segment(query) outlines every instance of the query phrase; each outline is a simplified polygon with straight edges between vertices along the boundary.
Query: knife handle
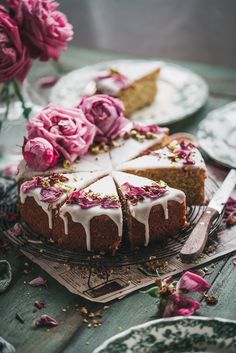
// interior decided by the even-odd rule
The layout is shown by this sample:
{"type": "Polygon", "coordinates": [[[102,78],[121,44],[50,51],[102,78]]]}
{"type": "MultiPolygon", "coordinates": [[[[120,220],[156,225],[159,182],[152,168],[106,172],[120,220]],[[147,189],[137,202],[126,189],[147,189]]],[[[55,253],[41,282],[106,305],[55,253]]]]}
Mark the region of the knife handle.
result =
{"type": "Polygon", "coordinates": [[[180,252],[180,256],[183,262],[190,262],[199,256],[203,251],[207,241],[210,228],[213,222],[218,215],[218,211],[213,208],[207,207],[203,214],[191,233],[180,252]]]}

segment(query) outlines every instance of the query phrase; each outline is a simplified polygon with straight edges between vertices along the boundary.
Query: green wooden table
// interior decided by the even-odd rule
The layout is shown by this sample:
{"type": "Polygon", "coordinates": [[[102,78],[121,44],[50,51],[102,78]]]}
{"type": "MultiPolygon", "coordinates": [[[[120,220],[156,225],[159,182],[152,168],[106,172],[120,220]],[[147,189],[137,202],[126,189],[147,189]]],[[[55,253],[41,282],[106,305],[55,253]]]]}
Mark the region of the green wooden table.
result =
{"type": "MultiPolygon", "coordinates": [[[[11,285],[6,292],[0,295],[0,335],[13,344],[16,348],[18,353],[62,353],[90,353],[105,340],[113,335],[134,325],[143,323],[156,317],[155,299],[137,292],[123,299],[112,302],[102,317],[103,325],[96,328],[89,328],[83,324],[79,309],[83,306],[94,312],[103,309],[103,305],[91,303],[69,292],[15,249],[11,247],[6,254],[0,253],[0,258],[5,258],[9,260],[13,269],[13,277],[11,285]],[[60,326],[50,329],[34,329],[32,325],[33,319],[42,313],[46,313],[56,318],[60,322],[60,326]],[[39,275],[48,280],[48,288],[33,288],[26,283],[39,275]],[[40,300],[46,303],[46,308],[33,314],[35,300],[40,300]],[[17,312],[24,319],[24,323],[20,323],[15,317],[17,312]]],[[[186,131],[196,133],[198,124],[206,115],[209,111],[226,103],[236,99],[236,70],[219,68],[201,64],[180,62],[180,64],[196,72],[206,79],[210,88],[210,96],[206,106],[190,118],[175,124],[171,128],[171,132],[186,131]]],[[[209,292],[218,297],[218,304],[214,306],[207,306],[202,297],[197,298],[203,302],[199,314],[205,316],[216,316],[236,320],[236,268],[232,263],[232,254],[208,265],[208,269],[211,273],[207,279],[213,284],[209,292]]],[[[131,57],[127,55],[78,49],[72,49],[63,55],[60,64],[56,67],[49,64],[43,64],[37,63],[31,73],[31,79],[34,83],[41,76],[58,73],[63,74],[75,68],[101,61],[131,57]]],[[[221,175],[225,175],[226,171],[222,170],[221,175]]]]}

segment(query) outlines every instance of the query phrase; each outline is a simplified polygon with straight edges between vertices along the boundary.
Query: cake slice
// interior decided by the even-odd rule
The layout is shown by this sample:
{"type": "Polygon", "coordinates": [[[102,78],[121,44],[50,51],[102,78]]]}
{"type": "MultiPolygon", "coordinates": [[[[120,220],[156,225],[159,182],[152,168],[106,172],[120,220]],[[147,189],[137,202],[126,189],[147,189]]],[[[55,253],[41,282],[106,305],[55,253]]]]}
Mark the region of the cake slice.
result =
{"type": "Polygon", "coordinates": [[[82,188],[87,186],[103,176],[104,176],[104,171],[99,172],[84,172],[69,174],[53,174],[47,177],[36,176],[32,179],[23,183],[20,187],[20,213],[23,220],[28,224],[37,232],[47,238],[52,237],[52,231],[54,224],[55,215],[59,207],[67,198],[76,188],[82,188]]]}
{"type": "Polygon", "coordinates": [[[149,179],[121,172],[113,172],[113,177],[118,186],[120,195],[123,201],[123,209],[127,226],[127,230],[128,238],[132,248],[138,247],[144,245],[146,246],[153,242],[167,239],[169,236],[177,234],[184,225],[186,220],[186,211],[185,196],[182,191],[168,187],[164,182],[157,183],[149,179]]]}
{"type": "Polygon", "coordinates": [[[142,154],[148,150],[158,149],[164,146],[169,143],[169,137],[168,132],[170,131],[166,128],[163,128],[156,125],[148,125],[144,126],[139,124],[134,123],[127,127],[126,132],[119,138],[115,142],[115,147],[111,148],[110,154],[113,167],[113,169],[123,162],[128,161],[142,154]]]}
{"type": "Polygon", "coordinates": [[[110,176],[106,176],[88,187],[84,189],[78,189],[74,191],[61,208],[58,216],[56,219],[55,226],[53,231],[59,245],[70,249],[87,251],[104,252],[109,252],[114,253],[118,248],[121,241],[123,220],[121,206],[114,181],[110,176]]]}
{"type": "Polygon", "coordinates": [[[127,162],[119,164],[116,169],[122,171],[149,178],[155,181],[163,180],[171,187],[181,189],[186,195],[187,205],[202,205],[205,201],[205,181],[207,174],[205,163],[198,149],[193,144],[183,141],[179,143],[174,141],[166,147],[165,147],[156,151],[148,151],[147,154],[127,162]]]}
{"type": "Polygon", "coordinates": [[[156,62],[127,62],[123,64],[114,65],[110,70],[103,71],[95,78],[97,93],[106,94],[120,99],[124,103],[125,109],[125,116],[130,117],[134,112],[143,108],[151,104],[155,99],[157,92],[157,83],[160,73],[160,63],[156,62]]]}

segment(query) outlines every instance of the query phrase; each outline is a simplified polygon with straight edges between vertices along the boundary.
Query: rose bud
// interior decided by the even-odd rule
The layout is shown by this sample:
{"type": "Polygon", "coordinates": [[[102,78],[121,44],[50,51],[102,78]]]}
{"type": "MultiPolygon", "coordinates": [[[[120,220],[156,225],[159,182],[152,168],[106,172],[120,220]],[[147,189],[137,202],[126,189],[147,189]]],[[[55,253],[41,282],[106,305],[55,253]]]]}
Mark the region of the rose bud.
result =
{"type": "Polygon", "coordinates": [[[40,137],[30,139],[29,140],[25,139],[24,144],[22,150],[23,156],[25,160],[29,167],[30,167],[34,170],[42,171],[46,170],[50,167],[52,167],[56,165],[58,161],[59,155],[59,154],[56,149],[52,146],[52,144],[45,139],[40,137]]]}

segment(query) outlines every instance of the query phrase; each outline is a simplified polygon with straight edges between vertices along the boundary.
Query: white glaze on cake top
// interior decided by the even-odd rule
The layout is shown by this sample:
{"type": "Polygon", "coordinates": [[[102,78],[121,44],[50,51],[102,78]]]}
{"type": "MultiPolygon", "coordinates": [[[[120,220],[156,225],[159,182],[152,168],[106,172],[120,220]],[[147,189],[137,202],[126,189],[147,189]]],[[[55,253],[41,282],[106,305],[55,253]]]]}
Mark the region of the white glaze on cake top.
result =
{"type": "MultiPolygon", "coordinates": [[[[99,205],[94,207],[83,209],[77,204],[70,204],[64,203],[60,210],[60,217],[63,219],[65,228],[65,234],[68,234],[69,231],[68,226],[68,213],[71,217],[74,223],[80,223],[83,227],[85,231],[86,235],[86,240],[87,250],[91,252],[91,241],[90,222],[94,217],[107,215],[118,227],[118,234],[121,238],[122,234],[123,219],[121,207],[115,208],[103,208],[99,205]]],[[[86,192],[92,191],[94,194],[98,193],[100,197],[115,197],[119,200],[115,184],[111,176],[107,176],[103,178],[92,184],[88,187],[83,190],[86,192]]]]}
{"type": "Polygon", "coordinates": [[[104,168],[103,167],[99,165],[89,161],[83,157],[80,157],[82,158],[66,167],[66,168],[61,165],[58,165],[45,171],[36,171],[29,167],[25,161],[26,160],[23,160],[19,163],[18,168],[18,173],[16,177],[17,181],[24,179],[29,181],[32,177],[37,176],[45,176],[50,175],[56,173],[67,173],[88,172],[93,172],[100,171],[104,168]]]}
{"type": "Polygon", "coordinates": [[[73,190],[77,188],[83,188],[87,186],[91,183],[104,176],[104,171],[99,172],[84,172],[69,174],[64,174],[62,175],[69,179],[61,184],[66,187],[61,196],[54,202],[49,203],[42,201],[42,197],[41,192],[42,188],[40,187],[30,190],[26,192],[23,192],[24,187],[28,182],[23,183],[20,188],[20,201],[23,205],[27,197],[33,197],[36,202],[43,210],[48,216],[49,225],[49,229],[52,229],[53,224],[52,219],[52,210],[57,208],[58,205],[62,204],[73,190]]]}
{"type": "Polygon", "coordinates": [[[117,166],[124,162],[132,160],[132,159],[137,157],[141,154],[146,150],[150,149],[154,146],[162,142],[165,135],[165,132],[161,132],[157,134],[155,138],[151,139],[146,139],[142,141],[140,141],[131,137],[130,136],[127,140],[122,137],[117,140],[117,143],[118,147],[112,148],[110,152],[113,169],[117,170],[117,166]]]}
{"type": "MultiPolygon", "coordinates": [[[[134,205],[128,200],[127,201],[128,206],[131,214],[133,218],[134,218],[145,226],[145,246],[149,245],[149,217],[152,207],[160,204],[163,208],[165,219],[168,219],[168,201],[176,201],[182,204],[185,200],[185,195],[182,191],[166,186],[167,191],[164,195],[157,199],[146,198],[134,205]]],[[[133,186],[140,187],[155,185],[158,184],[147,178],[141,177],[126,173],[122,172],[113,172],[112,174],[114,179],[121,190],[121,191],[125,199],[125,195],[122,191],[122,185],[128,182],[130,184],[133,186]]]]}
{"type": "Polygon", "coordinates": [[[174,161],[172,159],[173,153],[168,147],[164,147],[164,148],[157,150],[151,154],[145,155],[123,163],[119,164],[116,169],[122,171],[158,169],[167,168],[174,168],[183,169],[181,168],[190,169],[201,168],[206,170],[205,163],[198,149],[193,147],[193,151],[190,158],[194,160],[194,164],[186,164],[182,158],[178,159],[174,161]]]}

